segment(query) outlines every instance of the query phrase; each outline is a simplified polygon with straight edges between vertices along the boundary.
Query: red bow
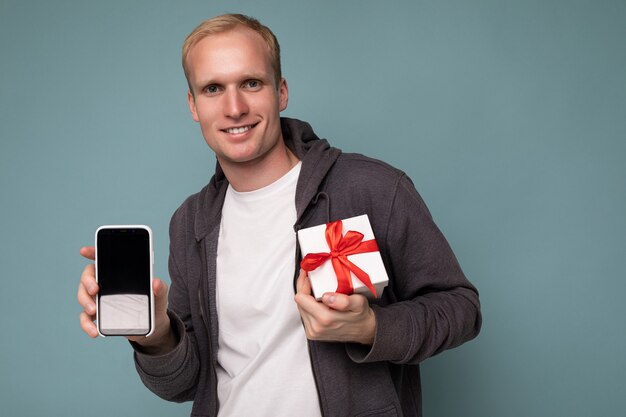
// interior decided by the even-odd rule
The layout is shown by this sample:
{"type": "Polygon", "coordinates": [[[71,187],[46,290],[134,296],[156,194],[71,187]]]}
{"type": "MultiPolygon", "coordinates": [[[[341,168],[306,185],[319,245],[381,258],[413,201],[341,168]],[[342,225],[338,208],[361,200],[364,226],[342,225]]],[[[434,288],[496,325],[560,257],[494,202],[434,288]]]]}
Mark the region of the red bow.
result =
{"type": "Polygon", "coordinates": [[[338,285],[336,292],[349,295],[353,293],[352,278],[351,280],[350,272],[354,273],[357,278],[376,296],[376,291],[370,280],[369,275],[347,259],[347,256],[360,253],[373,252],[378,251],[378,247],[375,239],[363,241],[364,234],[356,231],[348,231],[344,237],[342,234],[342,220],[337,221],[326,224],[326,239],[330,252],[328,253],[310,253],[305,256],[300,265],[302,269],[308,272],[314,270],[320,266],[330,258],[332,262],[333,268],[337,277],[338,285]]]}

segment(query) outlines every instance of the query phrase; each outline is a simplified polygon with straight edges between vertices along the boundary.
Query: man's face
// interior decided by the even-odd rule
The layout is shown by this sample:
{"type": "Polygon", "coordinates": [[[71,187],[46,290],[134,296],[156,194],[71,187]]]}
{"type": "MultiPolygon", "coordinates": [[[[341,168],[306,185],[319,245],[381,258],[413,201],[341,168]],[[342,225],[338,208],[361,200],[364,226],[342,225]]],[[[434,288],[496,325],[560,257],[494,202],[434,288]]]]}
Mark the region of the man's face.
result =
{"type": "Polygon", "coordinates": [[[260,35],[247,28],[238,27],[230,31],[208,36],[197,43],[190,51],[187,57],[188,75],[192,90],[188,95],[188,102],[194,121],[199,122],[206,142],[215,153],[222,166],[229,164],[233,165],[250,163],[268,157],[282,145],[282,138],[279,113],[287,107],[288,91],[284,78],[277,87],[267,47],[260,35]]]}

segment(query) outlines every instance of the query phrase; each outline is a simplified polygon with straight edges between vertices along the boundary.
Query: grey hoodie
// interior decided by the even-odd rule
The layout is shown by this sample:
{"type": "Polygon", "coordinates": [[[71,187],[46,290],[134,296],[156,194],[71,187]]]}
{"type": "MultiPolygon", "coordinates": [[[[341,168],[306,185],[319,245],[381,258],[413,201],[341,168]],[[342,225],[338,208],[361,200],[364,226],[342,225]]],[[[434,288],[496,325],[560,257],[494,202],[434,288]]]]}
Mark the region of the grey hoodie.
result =
{"type": "MultiPolygon", "coordinates": [[[[478,292],[465,277],[449,245],[433,221],[427,208],[408,177],[402,172],[382,162],[356,154],[343,153],[316,136],[308,124],[299,120],[282,118],[281,125],[285,143],[302,162],[296,193],[297,220],[294,230],[364,214],[368,215],[390,280],[380,299],[372,303],[377,323],[373,346],[348,343],[308,342],[310,358],[323,415],[327,417],[360,416],[421,416],[420,362],[447,349],[455,347],[475,337],[482,326],[478,292]]],[[[192,416],[216,416],[218,408],[216,372],[219,325],[215,308],[216,256],[221,211],[228,183],[218,163],[215,175],[200,192],[189,197],[173,215],[170,225],[170,271],[169,314],[180,341],[174,351],[162,356],[149,356],[135,351],[136,368],[144,384],[162,398],[173,401],[194,401],[192,416]]],[[[293,248],[297,266],[301,257],[298,248],[293,248]]],[[[296,267],[293,285],[298,274],[296,267]]]]}

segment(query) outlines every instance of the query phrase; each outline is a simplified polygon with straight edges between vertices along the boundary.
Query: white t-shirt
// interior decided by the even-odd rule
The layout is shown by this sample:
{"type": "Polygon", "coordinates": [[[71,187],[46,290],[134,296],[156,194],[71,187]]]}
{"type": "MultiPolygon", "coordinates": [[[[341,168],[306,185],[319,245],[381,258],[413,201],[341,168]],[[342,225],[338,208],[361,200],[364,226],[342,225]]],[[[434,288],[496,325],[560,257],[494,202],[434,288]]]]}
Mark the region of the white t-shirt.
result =
{"type": "Polygon", "coordinates": [[[296,235],[293,226],[296,220],[295,191],[301,163],[298,164],[277,181],[261,189],[250,192],[237,192],[229,186],[223,207],[217,254],[217,308],[219,324],[218,377],[219,417],[256,416],[283,416],[320,417],[319,402],[311,366],[305,334],[294,298],[293,281],[294,276],[296,235]]]}

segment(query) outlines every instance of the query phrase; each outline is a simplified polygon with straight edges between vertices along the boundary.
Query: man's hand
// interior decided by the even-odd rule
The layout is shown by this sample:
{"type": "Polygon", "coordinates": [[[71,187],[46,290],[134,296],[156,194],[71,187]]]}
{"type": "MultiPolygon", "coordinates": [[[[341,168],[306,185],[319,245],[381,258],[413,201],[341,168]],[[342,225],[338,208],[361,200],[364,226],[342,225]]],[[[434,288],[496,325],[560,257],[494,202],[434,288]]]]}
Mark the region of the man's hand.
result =
{"type": "MultiPolygon", "coordinates": [[[[173,349],[177,345],[177,340],[172,329],[167,311],[167,285],[156,277],[153,281],[153,289],[155,300],[155,328],[153,333],[150,337],[138,336],[130,336],[126,338],[140,345],[144,352],[150,354],[163,354],[173,349]]],[[[78,288],[77,299],[83,310],[80,314],[80,324],[83,331],[92,338],[98,337],[98,331],[95,323],[96,315],[96,296],[99,290],[95,277],[95,264],[88,264],[83,271],[78,288]]],[[[91,261],[95,260],[95,247],[89,246],[80,249],[80,254],[91,261]]]]}
{"type": "Polygon", "coordinates": [[[303,321],[307,338],[313,340],[349,342],[355,342],[368,345],[372,344],[374,340],[376,321],[375,315],[365,297],[359,294],[347,295],[336,293],[327,293],[323,295],[322,302],[317,302],[312,295],[309,279],[305,271],[301,271],[300,275],[297,281],[297,292],[295,299],[303,321]]]}

